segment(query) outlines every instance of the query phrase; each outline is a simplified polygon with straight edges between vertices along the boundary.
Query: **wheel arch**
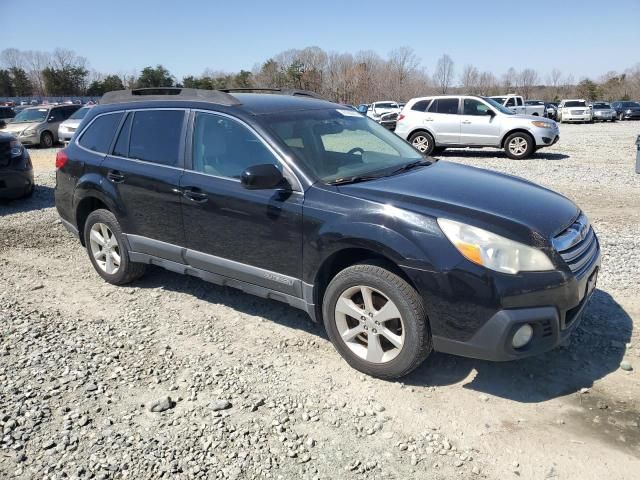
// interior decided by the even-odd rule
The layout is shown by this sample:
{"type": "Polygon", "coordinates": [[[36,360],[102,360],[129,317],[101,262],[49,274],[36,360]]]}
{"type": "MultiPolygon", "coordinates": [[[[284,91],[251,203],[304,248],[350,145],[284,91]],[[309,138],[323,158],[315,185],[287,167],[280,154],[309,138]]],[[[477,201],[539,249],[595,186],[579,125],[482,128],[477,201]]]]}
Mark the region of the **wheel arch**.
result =
{"type": "Polygon", "coordinates": [[[108,193],[103,191],[100,187],[99,179],[90,177],[81,180],[76,187],[74,191],[74,217],[80,240],[83,246],[85,245],[84,232],[84,228],[86,220],[90,213],[98,209],[105,209],[112,213],[118,218],[121,212],[116,203],[113,201],[108,193]]]}
{"type": "Polygon", "coordinates": [[[537,147],[535,137],[531,132],[524,128],[514,128],[504,133],[500,142],[500,147],[503,148],[505,147],[505,142],[507,138],[511,135],[515,133],[524,133],[528,135],[532,140],[534,144],[534,148],[537,147]]]}
{"type": "Polygon", "coordinates": [[[413,135],[420,132],[429,134],[432,138],[434,142],[434,146],[437,145],[435,134],[428,128],[424,126],[421,126],[410,131],[408,135],[407,136],[407,141],[409,141],[409,138],[413,135]]]}

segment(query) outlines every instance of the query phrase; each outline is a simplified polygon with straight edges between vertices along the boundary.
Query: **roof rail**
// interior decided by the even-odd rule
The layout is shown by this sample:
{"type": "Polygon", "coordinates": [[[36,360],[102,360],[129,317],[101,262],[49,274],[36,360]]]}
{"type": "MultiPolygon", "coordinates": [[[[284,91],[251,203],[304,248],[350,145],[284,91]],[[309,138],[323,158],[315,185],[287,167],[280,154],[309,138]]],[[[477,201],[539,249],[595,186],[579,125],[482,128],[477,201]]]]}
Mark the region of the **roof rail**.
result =
{"type": "Polygon", "coordinates": [[[173,87],[153,87],[151,88],[141,88],[129,90],[120,90],[108,92],[103,95],[98,103],[103,104],[123,103],[140,101],[163,100],[194,100],[214,103],[227,106],[241,105],[241,103],[237,98],[223,91],[173,87]]]}
{"type": "Polygon", "coordinates": [[[327,100],[326,98],[314,92],[306,90],[285,88],[252,88],[228,88],[220,89],[221,92],[232,93],[239,93],[262,92],[294,96],[304,96],[313,98],[321,100],[327,100]]]}

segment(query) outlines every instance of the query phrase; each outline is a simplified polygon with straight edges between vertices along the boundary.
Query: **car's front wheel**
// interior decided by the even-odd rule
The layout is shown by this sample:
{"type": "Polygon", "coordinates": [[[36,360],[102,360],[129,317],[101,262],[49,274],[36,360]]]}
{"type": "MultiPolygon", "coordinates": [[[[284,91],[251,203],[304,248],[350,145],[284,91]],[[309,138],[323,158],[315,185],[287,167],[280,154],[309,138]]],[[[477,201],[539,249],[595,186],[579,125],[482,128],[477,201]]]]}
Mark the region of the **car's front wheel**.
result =
{"type": "Polygon", "coordinates": [[[129,283],[143,275],[147,265],[130,261],[128,249],[125,243],[121,228],[115,216],[109,210],[99,209],[92,212],[88,217],[85,223],[84,236],[86,247],[91,261],[98,274],[108,282],[117,285],[129,283]]]}
{"type": "Polygon", "coordinates": [[[422,299],[413,287],[402,278],[391,271],[378,265],[362,263],[349,267],[337,274],[328,286],[323,299],[323,321],[329,337],[337,350],[353,368],[372,376],[388,379],[401,378],[420,365],[432,350],[432,342],[422,299]]]}
{"type": "Polygon", "coordinates": [[[535,141],[529,134],[522,132],[515,132],[507,137],[504,144],[505,151],[508,157],[514,159],[524,159],[530,156],[535,151],[535,141]]]}
{"type": "Polygon", "coordinates": [[[426,132],[421,131],[413,134],[409,137],[409,143],[417,150],[425,155],[430,155],[433,151],[435,147],[435,143],[433,138],[430,134],[426,132]]]}
{"type": "Polygon", "coordinates": [[[54,145],[54,140],[53,136],[50,132],[46,131],[41,134],[40,141],[40,145],[45,148],[50,148],[54,145]]]}

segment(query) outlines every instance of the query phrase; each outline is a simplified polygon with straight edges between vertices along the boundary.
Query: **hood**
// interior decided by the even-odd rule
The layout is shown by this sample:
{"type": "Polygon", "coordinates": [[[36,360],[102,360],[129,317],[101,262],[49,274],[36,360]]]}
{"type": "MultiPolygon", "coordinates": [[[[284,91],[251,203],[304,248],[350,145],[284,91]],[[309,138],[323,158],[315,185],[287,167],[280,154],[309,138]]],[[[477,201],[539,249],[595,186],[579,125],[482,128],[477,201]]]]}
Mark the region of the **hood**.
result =
{"type": "Polygon", "coordinates": [[[541,116],[531,115],[516,114],[514,115],[506,115],[506,117],[513,120],[518,122],[523,120],[534,121],[546,121],[550,123],[554,123],[553,122],[552,120],[541,116]]]}
{"type": "Polygon", "coordinates": [[[17,123],[9,122],[11,123],[7,123],[3,130],[5,132],[15,133],[19,133],[27,129],[36,127],[41,123],[39,122],[17,123]]]}
{"type": "Polygon", "coordinates": [[[635,112],[640,111],[640,107],[622,107],[621,109],[625,111],[633,111],[635,112]]]}
{"type": "Polygon", "coordinates": [[[434,217],[444,217],[465,222],[510,238],[530,244],[541,236],[549,240],[569,226],[579,214],[579,208],[564,196],[520,178],[495,172],[439,160],[433,165],[412,170],[406,173],[360,183],[340,186],[340,192],[349,195],[434,217]]]}

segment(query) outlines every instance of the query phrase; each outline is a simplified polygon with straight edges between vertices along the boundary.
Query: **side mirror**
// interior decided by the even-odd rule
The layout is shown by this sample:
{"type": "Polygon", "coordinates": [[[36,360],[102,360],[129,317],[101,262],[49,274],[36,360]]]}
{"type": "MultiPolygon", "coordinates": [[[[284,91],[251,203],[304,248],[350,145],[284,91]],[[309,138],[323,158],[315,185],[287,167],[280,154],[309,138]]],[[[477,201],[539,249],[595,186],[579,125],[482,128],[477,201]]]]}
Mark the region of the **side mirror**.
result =
{"type": "Polygon", "coordinates": [[[487,115],[492,117],[495,116],[495,112],[491,109],[489,109],[491,108],[487,109],[486,114],[487,115]]]}
{"type": "Polygon", "coordinates": [[[284,179],[281,171],[274,164],[262,164],[249,167],[241,174],[241,183],[243,187],[250,190],[267,189],[273,189],[282,186],[284,179]]]}

